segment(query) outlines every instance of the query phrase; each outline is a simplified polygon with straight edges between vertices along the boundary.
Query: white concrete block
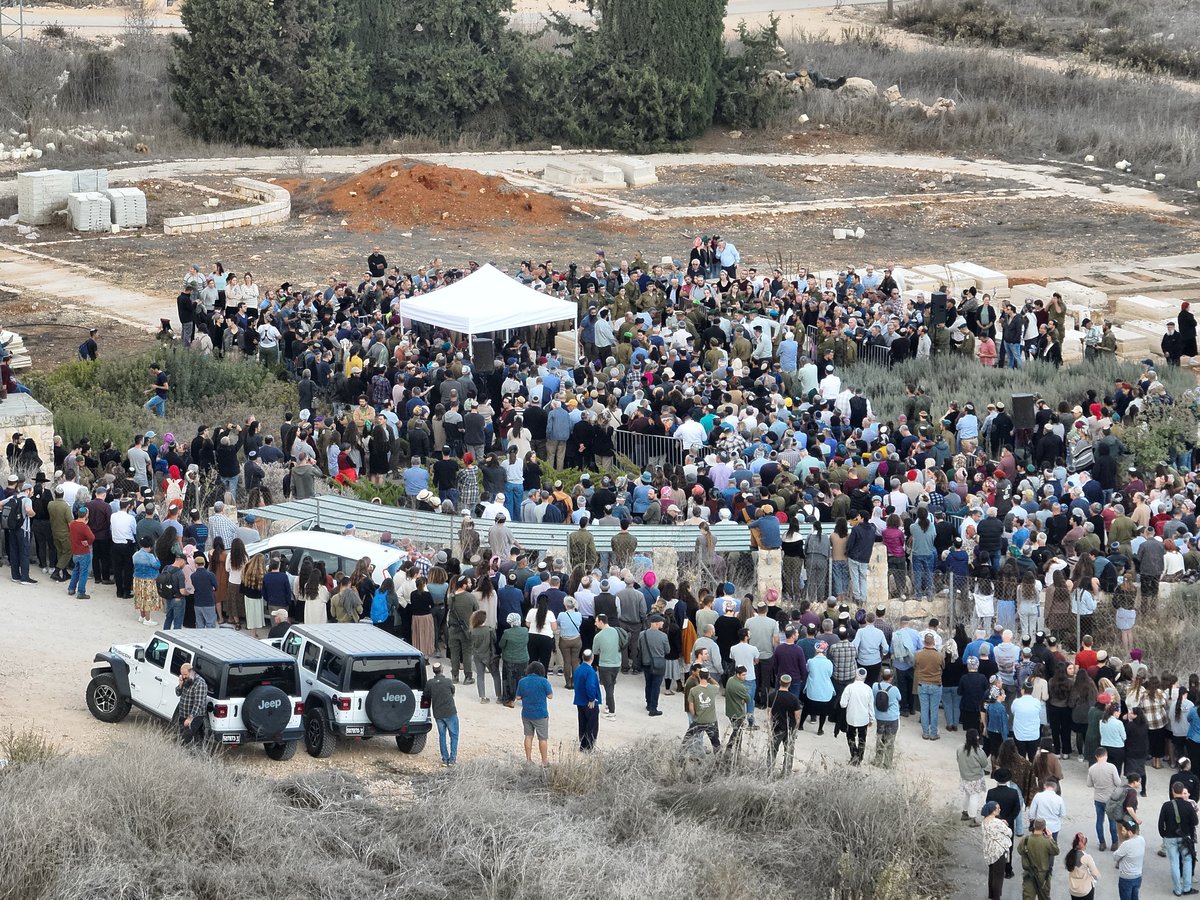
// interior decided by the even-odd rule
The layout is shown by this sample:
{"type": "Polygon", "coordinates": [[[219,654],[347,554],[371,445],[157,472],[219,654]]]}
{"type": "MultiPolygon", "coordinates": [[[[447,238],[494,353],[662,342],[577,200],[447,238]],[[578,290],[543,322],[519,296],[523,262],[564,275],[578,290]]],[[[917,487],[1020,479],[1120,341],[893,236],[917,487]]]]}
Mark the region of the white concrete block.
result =
{"type": "Polygon", "coordinates": [[[579,159],[579,164],[591,175],[591,179],[594,185],[608,187],[624,188],[626,184],[624,173],[621,169],[602,160],[593,159],[584,157],[579,159]]]}
{"type": "Polygon", "coordinates": [[[543,179],[551,183],[567,187],[581,187],[588,186],[591,182],[591,176],[587,169],[576,163],[563,160],[548,160],[543,175],[543,179]]]}
{"type": "Polygon", "coordinates": [[[1091,310],[1100,310],[1107,309],[1109,299],[1108,294],[1103,291],[1089,287],[1068,280],[1052,281],[1047,284],[1047,290],[1060,293],[1067,307],[1079,307],[1091,310]]]}
{"type": "Polygon", "coordinates": [[[973,279],[978,292],[991,294],[993,298],[1007,298],[1009,294],[1008,275],[968,261],[961,261],[950,264],[950,268],[953,272],[961,274],[973,279]]]}
{"type": "Polygon", "coordinates": [[[1141,295],[1117,297],[1115,305],[1115,316],[1121,320],[1138,320],[1158,323],[1160,334],[1167,320],[1176,321],[1180,308],[1180,302],[1177,298],[1163,297],[1152,297],[1141,295]]]}
{"type": "Polygon", "coordinates": [[[655,183],[658,181],[655,168],[651,163],[634,157],[622,156],[606,157],[608,162],[622,171],[625,182],[629,187],[638,187],[655,183]]]}
{"type": "Polygon", "coordinates": [[[945,286],[948,293],[952,294],[957,300],[961,295],[962,291],[975,285],[975,280],[944,265],[925,265],[914,267],[914,271],[919,275],[923,275],[936,281],[938,286],[945,286]]]}

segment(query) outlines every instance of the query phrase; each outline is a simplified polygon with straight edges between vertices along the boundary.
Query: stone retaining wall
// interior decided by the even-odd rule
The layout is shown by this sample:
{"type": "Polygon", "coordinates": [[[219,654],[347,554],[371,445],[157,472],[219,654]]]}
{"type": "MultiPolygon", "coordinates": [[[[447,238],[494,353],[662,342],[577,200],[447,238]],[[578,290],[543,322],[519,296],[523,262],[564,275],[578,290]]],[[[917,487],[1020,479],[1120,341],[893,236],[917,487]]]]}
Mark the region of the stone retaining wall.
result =
{"type": "Polygon", "coordinates": [[[233,180],[233,189],[235,193],[248,199],[259,201],[259,205],[198,215],[167,218],[163,224],[165,234],[171,235],[206,232],[220,229],[270,224],[289,221],[291,205],[290,193],[285,189],[269,183],[248,178],[239,177],[233,180]]]}

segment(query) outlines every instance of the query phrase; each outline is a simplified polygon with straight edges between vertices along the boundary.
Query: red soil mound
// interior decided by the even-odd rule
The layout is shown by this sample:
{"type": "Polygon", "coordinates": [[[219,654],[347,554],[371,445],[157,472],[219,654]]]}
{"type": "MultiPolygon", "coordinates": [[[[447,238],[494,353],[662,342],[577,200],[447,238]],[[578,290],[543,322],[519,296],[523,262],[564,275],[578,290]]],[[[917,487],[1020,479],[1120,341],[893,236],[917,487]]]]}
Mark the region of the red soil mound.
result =
{"type": "Polygon", "coordinates": [[[550,225],[562,223],[573,216],[570,202],[509,184],[502,178],[442,165],[396,161],[330,183],[316,182],[302,187],[300,200],[306,205],[342,216],[351,227],[362,229],[432,225],[467,227],[513,222],[525,224],[550,225]]]}

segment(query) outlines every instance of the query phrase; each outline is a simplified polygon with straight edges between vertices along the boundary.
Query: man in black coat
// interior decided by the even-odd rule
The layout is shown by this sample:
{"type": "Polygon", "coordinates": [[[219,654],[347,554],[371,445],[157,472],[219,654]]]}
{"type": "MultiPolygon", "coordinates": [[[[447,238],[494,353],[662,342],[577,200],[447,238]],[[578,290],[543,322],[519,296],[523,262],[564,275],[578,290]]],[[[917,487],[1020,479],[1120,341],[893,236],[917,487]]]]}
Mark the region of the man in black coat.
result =
{"type": "Polygon", "coordinates": [[[1182,340],[1181,355],[1186,356],[1195,356],[1197,352],[1197,326],[1195,316],[1189,311],[1189,303],[1185,301],[1181,303],[1180,313],[1178,315],[1178,331],[1182,340]]]}
{"type": "MultiPolygon", "coordinates": [[[[991,776],[998,784],[988,791],[984,801],[996,801],[1000,807],[1000,817],[1015,831],[1015,824],[1021,812],[1021,803],[1019,791],[1010,785],[1011,777],[1010,771],[1006,768],[1001,767],[996,769],[991,776]]],[[[1012,849],[1011,844],[1006,856],[1005,877],[1009,878],[1013,877],[1012,861],[1012,849]]]]}
{"type": "Polygon", "coordinates": [[[1175,322],[1167,322],[1167,330],[1161,340],[1161,350],[1168,364],[1172,366],[1178,366],[1182,355],[1183,343],[1182,335],[1177,331],[1175,322]]]}

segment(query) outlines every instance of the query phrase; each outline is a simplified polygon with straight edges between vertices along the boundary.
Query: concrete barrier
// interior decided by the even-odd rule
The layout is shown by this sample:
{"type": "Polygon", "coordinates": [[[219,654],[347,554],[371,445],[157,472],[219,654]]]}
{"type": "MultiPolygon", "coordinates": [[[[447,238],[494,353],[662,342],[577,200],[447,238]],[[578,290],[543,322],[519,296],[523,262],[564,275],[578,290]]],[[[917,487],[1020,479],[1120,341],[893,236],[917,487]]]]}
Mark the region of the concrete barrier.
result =
{"type": "Polygon", "coordinates": [[[285,189],[269,183],[252,179],[239,177],[233,180],[233,190],[240,196],[259,201],[258,205],[198,215],[167,218],[163,221],[164,233],[170,235],[198,233],[229,228],[245,227],[285,222],[290,219],[290,193],[285,189]]]}

